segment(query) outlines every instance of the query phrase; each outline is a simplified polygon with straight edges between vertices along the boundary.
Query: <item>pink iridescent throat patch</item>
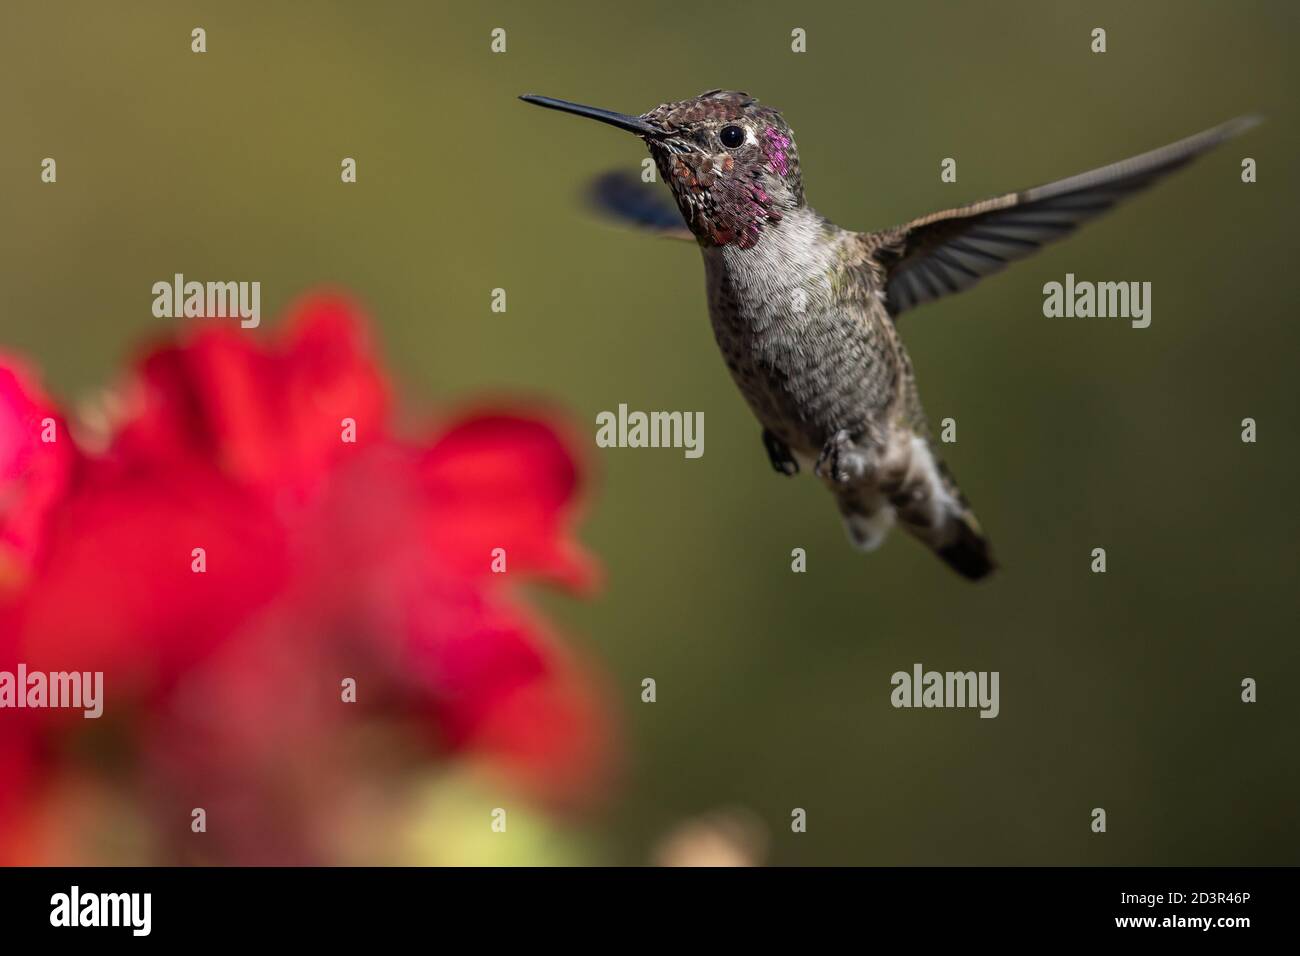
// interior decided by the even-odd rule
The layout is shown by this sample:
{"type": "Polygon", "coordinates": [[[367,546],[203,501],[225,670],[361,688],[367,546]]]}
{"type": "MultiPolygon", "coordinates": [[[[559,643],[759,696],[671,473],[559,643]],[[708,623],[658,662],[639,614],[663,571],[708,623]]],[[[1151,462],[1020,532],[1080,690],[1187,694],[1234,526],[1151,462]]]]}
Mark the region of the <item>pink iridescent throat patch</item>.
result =
{"type": "Polygon", "coordinates": [[[775,127],[768,127],[763,130],[762,147],[764,154],[768,159],[770,167],[773,171],[784,177],[788,173],[789,161],[788,151],[792,145],[792,139],[775,127]]]}

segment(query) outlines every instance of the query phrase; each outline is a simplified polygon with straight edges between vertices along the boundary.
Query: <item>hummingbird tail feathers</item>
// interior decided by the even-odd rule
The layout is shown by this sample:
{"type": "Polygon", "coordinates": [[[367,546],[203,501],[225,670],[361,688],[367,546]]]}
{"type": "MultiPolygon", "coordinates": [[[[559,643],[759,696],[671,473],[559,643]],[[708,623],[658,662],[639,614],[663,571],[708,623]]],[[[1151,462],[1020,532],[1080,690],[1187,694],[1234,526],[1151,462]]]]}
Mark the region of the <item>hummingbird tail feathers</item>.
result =
{"type": "Polygon", "coordinates": [[[988,540],[981,532],[973,514],[967,511],[951,518],[948,535],[952,537],[952,542],[941,547],[933,546],[936,554],[955,571],[970,580],[979,580],[989,575],[996,567],[988,540]]]}
{"type": "Polygon", "coordinates": [[[958,574],[972,582],[989,577],[998,565],[993,559],[993,549],[970,508],[962,498],[952,498],[938,515],[918,515],[914,508],[907,505],[897,506],[897,515],[903,527],[925,544],[958,574]]]}
{"type": "Polygon", "coordinates": [[[910,440],[910,454],[904,476],[886,489],[851,486],[840,489],[837,496],[847,533],[854,546],[865,551],[872,551],[881,544],[894,524],[898,523],[933,550],[952,569],[969,580],[979,580],[989,575],[996,567],[991,547],[968,503],[943,462],[932,453],[928,442],[918,436],[910,440]]]}
{"type": "Polygon", "coordinates": [[[949,567],[969,580],[979,580],[988,576],[996,567],[990,544],[966,499],[942,460],[931,454],[928,484],[932,490],[931,496],[919,495],[912,489],[907,489],[894,500],[904,524],[913,534],[929,546],[949,567]]]}

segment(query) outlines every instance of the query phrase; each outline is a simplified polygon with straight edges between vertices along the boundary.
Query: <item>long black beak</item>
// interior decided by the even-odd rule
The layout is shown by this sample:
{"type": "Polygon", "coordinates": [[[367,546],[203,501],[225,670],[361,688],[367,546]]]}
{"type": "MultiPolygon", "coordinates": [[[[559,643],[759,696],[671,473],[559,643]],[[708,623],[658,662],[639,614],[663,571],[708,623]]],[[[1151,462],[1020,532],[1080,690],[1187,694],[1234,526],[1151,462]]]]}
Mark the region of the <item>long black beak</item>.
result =
{"type": "Polygon", "coordinates": [[[540,106],[590,118],[643,136],[663,136],[664,131],[648,123],[640,117],[583,105],[549,97],[528,94],[518,97],[523,101],[540,106]]]}

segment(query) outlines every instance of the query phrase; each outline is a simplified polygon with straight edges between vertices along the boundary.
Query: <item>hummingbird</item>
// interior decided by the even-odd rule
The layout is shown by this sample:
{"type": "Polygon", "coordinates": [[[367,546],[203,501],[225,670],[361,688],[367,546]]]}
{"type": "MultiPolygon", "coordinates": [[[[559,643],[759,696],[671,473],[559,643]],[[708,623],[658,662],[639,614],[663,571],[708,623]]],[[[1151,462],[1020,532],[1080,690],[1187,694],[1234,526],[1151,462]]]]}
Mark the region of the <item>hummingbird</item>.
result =
{"type": "Polygon", "coordinates": [[[900,315],[917,306],[960,291],[1059,238],[1259,120],[1243,116],[1141,155],[1054,182],[940,211],[882,231],[858,232],[839,227],[807,204],[794,134],[782,115],[744,92],[713,90],[634,116],[529,93],[521,100],[584,117],[633,133],[643,140],[676,204],[629,173],[606,174],[594,180],[589,194],[599,209],[629,225],[698,243],[703,255],[710,320],[725,364],[761,426],[766,455],[777,472],[791,477],[809,466],[834,497],[851,543],[865,551],[877,548],[897,522],[967,580],[984,579],[996,566],[988,539],[932,440],[910,358],[896,329],[900,315]]]}

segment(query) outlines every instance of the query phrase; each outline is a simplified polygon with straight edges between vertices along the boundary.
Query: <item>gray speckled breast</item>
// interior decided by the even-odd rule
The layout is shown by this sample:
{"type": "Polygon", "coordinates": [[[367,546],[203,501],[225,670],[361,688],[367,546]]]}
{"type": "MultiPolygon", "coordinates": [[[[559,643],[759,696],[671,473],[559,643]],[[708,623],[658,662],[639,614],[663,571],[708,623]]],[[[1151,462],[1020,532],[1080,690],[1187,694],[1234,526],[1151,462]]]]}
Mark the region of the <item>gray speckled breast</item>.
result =
{"type": "Polygon", "coordinates": [[[807,217],[790,217],[748,251],[732,247],[704,248],[709,309],[716,340],[732,376],[760,422],[794,450],[814,456],[833,433],[845,428],[856,436],[883,422],[897,403],[902,357],[891,323],[864,270],[845,265],[845,243],[850,237],[807,209],[807,217]]]}

